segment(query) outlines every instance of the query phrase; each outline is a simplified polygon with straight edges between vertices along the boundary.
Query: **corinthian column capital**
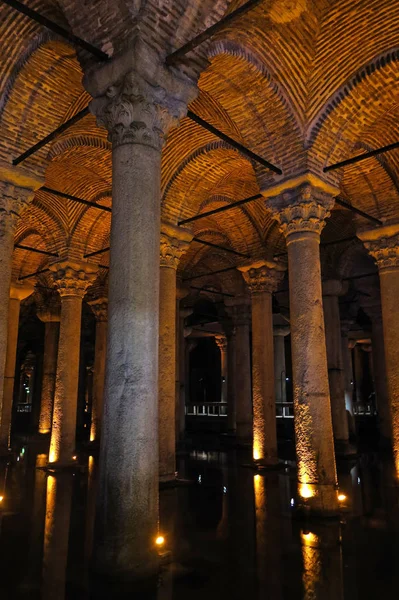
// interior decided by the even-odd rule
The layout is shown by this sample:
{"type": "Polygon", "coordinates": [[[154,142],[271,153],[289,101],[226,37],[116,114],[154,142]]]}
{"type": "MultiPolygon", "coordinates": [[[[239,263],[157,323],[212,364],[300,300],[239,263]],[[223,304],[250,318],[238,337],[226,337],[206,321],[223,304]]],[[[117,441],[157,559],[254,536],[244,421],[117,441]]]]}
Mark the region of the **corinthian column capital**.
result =
{"type": "Polygon", "coordinates": [[[67,259],[52,263],[49,267],[52,274],[54,283],[61,297],[79,297],[83,298],[87,289],[94,281],[98,270],[97,266],[89,263],[69,260],[67,259]]]}
{"type": "Polygon", "coordinates": [[[92,310],[95,316],[97,322],[108,322],[108,299],[105,297],[101,297],[88,302],[88,303],[92,310]]]}
{"type": "Polygon", "coordinates": [[[314,233],[320,235],[327,219],[334,204],[334,197],[339,193],[338,189],[311,174],[306,174],[296,179],[285,182],[264,194],[268,196],[267,206],[271,211],[273,216],[277,221],[283,234],[287,237],[292,234],[306,232],[314,233]]]}
{"type": "Polygon", "coordinates": [[[124,144],[142,144],[161,150],[169,129],[177,125],[180,119],[186,115],[187,105],[197,95],[197,89],[192,80],[183,74],[166,67],[160,57],[141,40],[137,40],[133,47],[97,70],[86,75],[84,82],[87,90],[94,98],[90,107],[91,112],[97,117],[98,124],[103,126],[109,131],[109,140],[116,146],[124,144]]]}
{"type": "Polygon", "coordinates": [[[188,230],[174,226],[164,222],[161,225],[160,248],[160,263],[161,267],[167,267],[177,269],[180,260],[183,254],[186,252],[193,237],[193,234],[188,230]]]}
{"type": "Polygon", "coordinates": [[[261,293],[264,292],[271,293],[275,292],[284,275],[285,270],[285,266],[272,261],[261,260],[245,266],[238,267],[242,274],[250,290],[251,294],[261,293]]]}
{"type": "Polygon", "coordinates": [[[227,338],[224,336],[215,336],[215,340],[216,344],[220,350],[221,354],[222,353],[226,352],[227,348],[227,338]]]}
{"type": "Polygon", "coordinates": [[[363,242],[368,251],[375,260],[380,272],[384,272],[397,269],[399,266],[399,224],[390,224],[376,229],[360,232],[357,235],[363,242]]]}

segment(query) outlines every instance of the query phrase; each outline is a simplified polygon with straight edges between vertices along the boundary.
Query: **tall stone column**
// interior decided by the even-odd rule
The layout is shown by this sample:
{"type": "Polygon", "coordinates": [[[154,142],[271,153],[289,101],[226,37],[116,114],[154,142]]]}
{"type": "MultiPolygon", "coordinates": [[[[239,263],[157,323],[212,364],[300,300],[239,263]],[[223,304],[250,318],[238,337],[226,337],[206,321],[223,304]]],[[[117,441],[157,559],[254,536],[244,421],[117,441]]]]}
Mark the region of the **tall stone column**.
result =
{"type": "Polygon", "coordinates": [[[186,348],[186,344],[185,337],[191,333],[191,328],[185,328],[185,319],[193,313],[192,309],[183,308],[185,309],[179,309],[179,341],[178,345],[179,365],[179,385],[177,402],[178,416],[178,423],[177,432],[179,440],[183,439],[185,431],[185,415],[186,397],[188,394],[188,384],[189,386],[187,375],[188,371],[187,358],[188,354],[186,348]]]}
{"type": "Polygon", "coordinates": [[[139,42],[133,49],[88,75],[85,83],[89,93],[96,98],[92,103],[91,110],[108,130],[112,148],[112,190],[113,208],[112,213],[109,288],[109,321],[106,376],[94,550],[94,566],[100,573],[113,578],[146,578],[157,569],[158,496],[159,477],[158,436],[159,265],[160,261],[161,152],[167,132],[186,112],[187,103],[196,96],[196,88],[187,77],[165,67],[152,49],[139,42]]]}
{"type": "Polygon", "coordinates": [[[49,456],[49,462],[61,466],[72,464],[72,457],[75,451],[76,433],[77,402],[79,375],[81,320],[82,301],[88,287],[95,279],[97,267],[88,263],[69,260],[60,260],[50,265],[55,285],[61,297],[61,310],[56,379],[52,425],[49,456]]]}
{"type": "Polygon", "coordinates": [[[364,371],[363,350],[359,344],[355,344],[354,349],[354,368],[356,400],[356,404],[357,408],[361,407],[364,411],[365,405],[365,400],[363,390],[364,375],[364,371]]]}
{"type": "Polygon", "coordinates": [[[345,377],[343,363],[342,352],[341,329],[338,297],[345,292],[345,288],[339,280],[329,280],[323,282],[322,288],[323,294],[323,306],[326,337],[327,360],[332,418],[334,436],[337,447],[337,452],[347,453],[348,449],[349,434],[348,423],[345,404],[345,377]]]}
{"type": "Polygon", "coordinates": [[[2,412],[7,348],[9,309],[9,300],[12,270],[12,261],[14,245],[14,237],[19,217],[29,205],[33,198],[35,189],[42,183],[28,175],[22,170],[0,162],[0,416],[2,412]]]}
{"type": "Polygon", "coordinates": [[[10,442],[12,415],[15,375],[17,348],[19,326],[20,302],[33,293],[34,289],[32,285],[25,281],[24,283],[12,282],[10,286],[10,296],[8,304],[9,309],[8,324],[7,347],[6,360],[4,374],[3,401],[1,414],[0,431],[0,450],[5,451],[10,447],[10,442]]]}
{"type": "Polygon", "coordinates": [[[322,298],[320,256],[319,249],[320,235],[334,202],[333,197],[338,191],[313,175],[304,176],[302,185],[285,182],[286,189],[267,203],[286,238],[288,257],[292,356],[296,446],[299,493],[303,502],[311,511],[326,514],[336,513],[338,506],[336,487],[337,483],[328,374],[322,298]]]}
{"type": "Polygon", "coordinates": [[[358,235],[376,261],[379,273],[385,356],[385,360],[388,394],[391,421],[392,441],[396,473],[399,478],[399,372],[398,368],[399,360],[399,326],[398,309],[399,287],[399,224],[392,224],[373,230],[360,233],[358,235]]]}
{"type": "Polygon", "coordinates": [[[274,338],[273,342],[274,346],[274,374],[275,388],[275,403],[284,403],[287,401],[286,392],[286,370],[285,347],[285,337],[290,333],[290,329],[288,325],[279,325],[273,327],[273,332],[274,338]]]}
{"type": "Polygon", "coordinates": [[[253,459],[258,463],[265,466],[272,466],[278,463],[274,377],[273,323],[272,308],[272,294],[282,279],[285,268],[273,262],[263,260],[244,267],[239,267],[250,290],[252,302],[252,391],[253,413],[253,459]]]}
{"type": "Polygon", "coordinates": [[[175,382],[176,354],[176,272],[181,257],[188,248],[193,235],[188,231],[163,222],[161,226],[160,257],[160,297],[159,320],[159,476],[161,481],[170,481],[175,479],[176,463],[175,382]]]}
{"type": "Polygon", "coordinates": [[[349,421],[348,426],[351,435],[356,435],[356,427],[354,415],[353,398],[353,394],[354,390],[353,381],[352,342],[350,341],[348,335],[350,326],[352,323],[346,320],[341,321],[341,335],[342,357],[344,369],[345,400],[345,407],[349,421]]]}
{"type": "Polygon", "coordinates": [[[372,340],[372,355],[374,378],[374,382],[376,395],[378,414],[379,430],[383,440],[391,440],[391,423],[388,396],[387,380],[385,358],[385,350],[383,326],[381,306],[376,305],[374,306],[364,306],[364,309],[370,318],[372,323],[371,342],[372,340]]]}
{"type": "Polygon", "coordinates": [[[215,341],[218,347],[220,352],[221,364],[221,402],[226,404],[227,400],[228,374],[227,369],[227,340],[225,336],[215,336],[215,341]]]}
{"type": "Polygon", "coordinates": [[[58,347],[60,315],[60,305],[54,301],[49,303],[40,305],[37,311],[37,316],[45,325],[44,345],[43,368],[40,409],[39,424],[38,430],[40,434],[47,434],[51,431],[53,404],[55,389],[56,374],[58,347]]]}
{"type": "Polygon", "coordinates": [[[101,432],[103,409],[103,403],[105,376],[107,339],[108,311],[108,299],[104,297],[100,297],[88,303],[91,307],[96,319],[95,345],[94,366],[92,389],[92,407],[90,433],[90,442],[99,442],[101,438],[101,432]]]}
{"type": "Polygon", "coordinates": [[[236,432],[236,393],[235,376],[236,354],[236,336],[235,329],[231,327],[231,330],[227,332],[227,404],[228,402],[227,411],[227,426],[228,432],[236,432]]]}
{"type": "Polygon", "coordinates": [[[252,411],[251,382],[250,347],[249,324],[250,326],[250,311],[248,301],[249,300],[245,299],[232,307],[232,315],[235,332],[235,391],[236,425],[236,437],[239,442],[245,444],[250,443],[252,439],[252,426],[253,422],[252,411]]]}

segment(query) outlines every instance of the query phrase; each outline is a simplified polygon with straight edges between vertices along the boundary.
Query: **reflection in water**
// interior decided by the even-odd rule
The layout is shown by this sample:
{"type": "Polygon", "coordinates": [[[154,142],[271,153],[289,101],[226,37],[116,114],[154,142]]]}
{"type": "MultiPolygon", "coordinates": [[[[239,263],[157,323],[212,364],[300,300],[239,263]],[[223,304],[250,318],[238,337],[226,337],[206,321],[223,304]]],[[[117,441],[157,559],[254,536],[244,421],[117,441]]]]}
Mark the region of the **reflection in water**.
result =
{"type": "Polygon", "coordinates": [[[303,600],[344,600],[342,553],[340,542],[340,524],[335,522],[327,524],[312,524],[309,529],[305,529],[301,531],[301,536],[303,563],[303,600]]]}
{"type": "Polygon", "coordinates": [[[65,596],[66,571],[68,554],[68,546],[72,491],[72,473],[62,473],[55,476],[49,475],[47,479],[46,509],[43,556],[43,585],[42,600],[63,600],[65,596]]]}

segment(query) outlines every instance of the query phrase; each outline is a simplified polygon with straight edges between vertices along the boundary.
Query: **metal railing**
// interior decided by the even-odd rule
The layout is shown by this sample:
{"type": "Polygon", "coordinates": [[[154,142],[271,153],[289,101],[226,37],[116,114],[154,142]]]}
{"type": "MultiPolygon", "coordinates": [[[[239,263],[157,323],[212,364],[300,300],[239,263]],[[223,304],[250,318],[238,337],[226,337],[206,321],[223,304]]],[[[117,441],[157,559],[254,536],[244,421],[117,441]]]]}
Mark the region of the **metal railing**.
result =
{"type": "Polygon", "coordinates": [[[227,417],[227,403],[215,402],[204,402],[196,404],[190,404],[186,405],[185,409],[185,413],[187,416],[206,417],[227,417]]]}
{"type": "Polygon", "coordinates": [[[294,418],[294,407],[293,403],[290,403],[286,402],[284,403],[276,403],[276,418],[290,418],[290,419],[294,418]]]}

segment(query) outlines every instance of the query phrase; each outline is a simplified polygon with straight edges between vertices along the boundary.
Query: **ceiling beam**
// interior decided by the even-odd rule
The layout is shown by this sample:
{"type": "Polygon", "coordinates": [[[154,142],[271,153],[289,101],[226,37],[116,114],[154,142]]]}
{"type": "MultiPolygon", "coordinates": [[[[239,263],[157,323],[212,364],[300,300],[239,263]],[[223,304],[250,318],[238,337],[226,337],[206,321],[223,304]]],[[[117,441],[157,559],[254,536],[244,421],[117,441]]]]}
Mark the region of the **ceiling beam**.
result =
{"type": "Polygon", "coordinates": [[[200,278],[205,277],[212,275],[226,272],[234,270],[236,270],[237,266],[232,266],[234,267],[229,267],[222,269],[206,273],[200,275],[196,275],[185,278],[182,279],[183,282],[188,281],[189,281],[200,278]]]}
{"type": "Polygon", "coordinates": [[[369,214],[355,207],[343,200],[336,196],[335,200],[336,204],[337,204],[357,214],[370,221],[379,225],[383,225],[383,223],[380,219],[376,218],[369,214]]]}
{"type": "Polygon", "coordinates": [[[35,10],[16,0],[0,0],[5,4],[34,21],[44,26],[58,35],[62,37],[74,45],[87,51],[100,60],[108,60],[109,56],[104,52],[93,45],[72,33],[39,13],[35,10]]]}
{"type": "Polygon", "coordinates": [[[80,198],[73,195],[69,194],[44,186],[39,189],[40,190],[57,196],[62,197],[75,202],[83,204],[87,206],[111,213],[112,209],[109,207],[105,206],[86,200],[80,198]]]}
{"type": "Polygon", "coordinates": [[[228,25],[229,25],[238,18],[242,16],[262,3],[264,0],[248,0],[247,2],[237,9],[224,17],[222,19],[199,34],[180,48],[176,50],[167,56],[165,61],[167,65],[172,65],[183,58],[188,53],[209,39],[228,25]]]}
{"type": "Polygon", "coordinates": [[[235,295],[229,293],[217,291],[204,287],[199,287],[191,285],[190,288],[193,289],[200,291],[204,291],[210,293],[219,295],[227,297],[235,297],[235,295]]]}
{"type": "Polygon", "coordinates": [[[227,247],[223,246],[195,237],[194,236],[192,241],[211,247],[224,251],[240,256],[246,258],[250,258],[250,256],[227,247]]]}
{"type": "Polygon", "coordinates": [[[20,249],[44,255],[53,257],[57,257],[60,256],[56,253],[54,253],[43,250],[36,248],[31,247],[20,244],[15,244],[13,248],[20,249]]]}
{"type": "Polygon", "coordinates": [[[327,166],[323,169],[323,172],[327,172],[339,169],[349,165],[355,164],[364,160],[371,158],[380,154],[388,152],[393,150],[399,148],[399,142],[395,142],[386,146],[364,153],[334,164],[327,166]]]}
{"type": "Polygon", "coordinates": [[[225,206],[202,213],[190,218],[188,218],[178,222],[178,225],[181,225],[196,221],[209,216],[227,211],[236,207],[241,206],[248,203],[256,200],[262,198],[262,194],[258,194],[225,206]]]}
{"type": "Polygon", "coordinates": [[[262,157],[253,152],[232,138],[228,136],[190,110],[187,110],[187,117],[217,137],[224,141],[244,155],[275,173],[281,175],[283,171],[262,157]]]}

